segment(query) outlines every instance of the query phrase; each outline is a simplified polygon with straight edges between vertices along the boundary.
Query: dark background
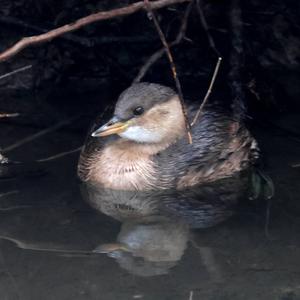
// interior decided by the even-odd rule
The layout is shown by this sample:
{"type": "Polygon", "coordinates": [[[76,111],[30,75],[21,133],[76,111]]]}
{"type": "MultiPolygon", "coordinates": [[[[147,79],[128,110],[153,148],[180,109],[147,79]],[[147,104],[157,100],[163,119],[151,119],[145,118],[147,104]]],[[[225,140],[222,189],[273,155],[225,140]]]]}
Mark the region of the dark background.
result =
{"type": "MultiPolygon", "coordinates": [[[[0,81],[1,97],[1,110],[8,112],[18,111],[22,116],[12,122],[30,123],[43,127],[75,114],[84,112],[90,114],[90,119],[108,103],[114,102],[118,94],[130,84],[147,58],[161,46],[158,34],[144,11],[132,15],[93,24],[47,43],[26,49],[8,61],[0,64],[0,75],[11,71],[25,65],[32,64],[32,69],[14,75],[0,81]]],[[[217,98],[226,105],[232,103],[237,94],[232,85],[237,84],[241,86],[243,93],[239,100],[246,104],[247,115],[258,120],[262,115],[277,120],[286,114],[293,113],[300,108],[298,99],[300,95],[299,78],[300,30],[298,21],[299,11],[299,2],[274,0],[271,4],[266,1],[203,1],[201,6],[209,26],[209,32],[223,58],[223,62],[211,100],[217,98]],[[232,23],[233,12],[236,8],[241,10],[241,34],[237,36],[236,29],[232,23]],[[236,61],[241,75],[233,79],[229,76],[233,66],[232,60],[236,61]],[[234,47],[235,43],[239,43],[241,52],[237,54],[234,47]]],[[[4,50],[24,36],[35,35],[70,22],[94,12],[124,6],[135,1],[82,1],[78,0],[58,1],[51,0],[45,1],[30,0],[6,1],[1,0],[0,5],[0,50],[4,50]]],[[[211,77],[217,58],[210,46],[194,5],[188,21],[187,39],[172,49],[182,85],[184,96],[200,103],[203,98],[211,77]]],[[[179,4],[156,12],[168,41],[174,40],[187,4],[179,4]]],[[[174,86],[167,59],[163,57],[149,71],[144,80],[174,86]]]]}

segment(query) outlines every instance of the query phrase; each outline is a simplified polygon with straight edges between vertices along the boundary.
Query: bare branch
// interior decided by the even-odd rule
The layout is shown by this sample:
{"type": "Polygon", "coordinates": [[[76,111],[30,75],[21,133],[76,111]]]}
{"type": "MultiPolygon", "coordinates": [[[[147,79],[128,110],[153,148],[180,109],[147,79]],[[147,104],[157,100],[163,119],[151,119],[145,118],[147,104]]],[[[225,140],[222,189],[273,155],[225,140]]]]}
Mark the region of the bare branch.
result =
{"type": "Polygon", "coordinates": [[[48,133],[52,132],[64,126],[65,125],[70,123],[79,118],[80,116],[77,115],[77,116],[64,120],[48,128],[42,130],[34,134],[30,135],[19,141],[7,147],[2,150],[3,153],[6,153],[23,145],[36,139],[41,137],[48,133]]]}
{"type": "Polygon", "coordinates": [[[214,71],[210,84],[204,99],[199,108],[191,124],[192,127],[196,122],[202,113],[203,111],[203,109],[208,100],[209,97],[212,91],[216,78],[218,74],[222,59],[223,58],[219,57],[216,65],[214,71]]]}
{"type": "Polygon", "coordinates": [[[58,158],[64,157],[71,154],[81,151],[81,150],[83,146],[79,146],[81,147],[78,147],[74,149],[67,151],[56,154],[52,156],[41,159],[38,159],[37,162],[47,162],[53,160],[60,159],[58,158]]]}
{"type": "Polygon", "coordinates": [[[192,142],[191,128],[184,103],[182,90],[181,86],[177,73],[176,68],[173,57],[171,53],[170,48],[168,44],[157,19],[155,15],[152,10],[149,0],[144,0],[149,16],[152,18],[154,24],[163,45],[169,61],[172,73],[176,86],[181,105],[185,121],[186,130],[189,143],[191,144],[192,142]]]}
{"type": "MultiPolygon", "coordinates": [[[[115,43],[143,43],[148,42],[146,43],[151,43],[151,39],[149,37],[141,36],[116,36],[118,37],[112,36],[108,36],[86,37],[80,36],[73,34],[69,33],[61,36],[59,38],[72,42],[85,47],[92,47],[95,45],[99,45],[115,43]]],[[[39,33],[45,33],[49,31],[49,29],[39,27],[25,22],[16,18],[9,16],[0,15],[0,24],[2,23],[7,24],[11,26],[16,26],[33,31],[39,33]]]]}
{"type": "Polygon", "coordinates": [[[232,30],[232,48],[230,58],[230,67],[229,78],[231,87],[232,95],[232,107],[234,116],[237,120],[241,120],[245,118],[245,113],[246,109],[245,104],[245,94],[242,81],[243,79],[243,69],[245,65],[244,62],[244,50],[242,13],[240,5],[242,1],[238,0],[231,0],[231,4],[230,19],[232,30]]]}
{"type": "Polygon", "coordinates": [[[218,56],[216,57],[221,57],[220,53],[217,49],[214,40],[211,35],[209,31],[209,28],[204,14],[201,5],[202,7],[202,0],[197,0],[196,3],[197,13],[198,11],[199,16],[202,26],[206,33],[209,44],[211,48],[215,53],[218,56]]]}
{"type": "Polygon", "coordinates": [[[295,163],[297,164],[292,164],[291,167],[295,168],[300,167],[300,163],[295,163]]]}
{"type": "MultiPolygon", "coordinates": [[[[145,3],[142,1],[131,4],[125,7],[114,9],[107,11],[100,12],[86,16],[74,22],[57,28],[49,31],[40,35],[25,37],[8,49],[0,54],[0,62],[7,60],[23,50],[24,49],[30,46],[49,41],[62,35],[66,33],[72,32],[89,24],[118,17],[129,15],[134,13],[145,8],[145,3]]],[[[177,3],[188,2],[192,0],[159,0],[149,3],[149,7],[154,10],[177,3]]]]}
{"type": "Polygon", "coordinates": [[[216,78],[218,74],[222,59],[221,55],[220,57],[220,53],[217,49],[214,40],[211,35],[209,31],[209,28],[204,14],[201,7],[202,1],[203,0],[196,0],[196,6],[199,17],[204,30],[205,30],[209,44],[211,48],[215,53],[218,57],[218,60],[216,64],[212,78],[210,84],[203,101],[200,106],[191,124],[191,126],[193,126],[201,115],[203,111],[204,106],[205,106],[212,91],[216,78]]]}
{"type": "Polygon", "coordinates": [[[4,74],[0,76],[0,80],[8,77],[20,72],[30,69],[32,66],[33,65],[28,65],[23,67],[22,67],[8,73],[4,74]]]}
{"type": "MultiPolygon", "coordinates": [[[[160,49],[151,55],[140,69],[138,74],[137,75],[134,79],[132,83],[136,83],[140,82],[147,72],[152,65],[158,60],[162,57],[165,52],[165,50],[166,49],[162,48],[160,49]]],[[[171,48],[173,45],[173,43],[171,43],[170,46],[171,48]]]]}
{"type": "Polygon", "coordinates": [[[19,192],[18,190],[13,190],[8,192],[2,193],[0,194],[0,198],[5,197],[16,194],[20,193],[19,192]]]}
{"type": "Polygon", "coordinates": [[[5,118],[11,118],[20,116],[20,114],[18,113],[1,113],[0,111],[0,119],[5,118]]]}
{"type": "MultiPolygon", "coordinates": [[[[133,83],[136,83],[141,81],[141,80],[145,75],[151,66],[158,60],[162,57],[165,52],[165,48],[163,47],[151,55],[140,69],[138,74],[133,81],[133,83]]],[[[179,44],[185,37],[186,30],[187,26],[188,18],[190,14],[193,3],[192,1],[187,7],[187,8],[183,17],[180,28],[175,40],[169,44],[170,48],[174,46],[179,44]]]]}

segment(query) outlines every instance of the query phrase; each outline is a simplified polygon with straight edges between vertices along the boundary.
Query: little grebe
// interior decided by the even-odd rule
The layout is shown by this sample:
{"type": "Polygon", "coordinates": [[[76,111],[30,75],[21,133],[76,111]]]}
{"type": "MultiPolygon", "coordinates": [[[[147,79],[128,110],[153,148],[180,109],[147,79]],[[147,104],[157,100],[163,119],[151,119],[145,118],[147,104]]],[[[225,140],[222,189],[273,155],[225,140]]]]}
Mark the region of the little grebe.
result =
{"type": "MultiPolygon", "coordinates": [[[[82,150],[78,166],[78,174],[83,181],[106,188],[120,190],[139,190],[182,189],[231,176],[250,167],[253,161],[253,154],[256,150],[256,142],[242,123],[235,119],[231,114],[220,109],[205,108],[201,117],[191,129],[193,140],[192,145],[187,142],[184,117],[178,95],[171,88],[151,83],[139,83],[131,86],[121,94],[116,104],[113,117],[105,124],[100,127],[96,123],[93,127],[82,150]]],[[[188,113],[189,117],[195,116],[196,108],[188,107],[188,113]]]]}

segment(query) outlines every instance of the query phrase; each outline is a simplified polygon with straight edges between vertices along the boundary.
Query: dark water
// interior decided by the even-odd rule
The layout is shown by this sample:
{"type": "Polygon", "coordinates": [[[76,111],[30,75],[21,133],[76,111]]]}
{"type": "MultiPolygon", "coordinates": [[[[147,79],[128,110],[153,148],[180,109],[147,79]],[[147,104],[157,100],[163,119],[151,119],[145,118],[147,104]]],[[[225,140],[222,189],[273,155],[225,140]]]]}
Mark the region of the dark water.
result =
{"type": "MultiPolygon", "coordinates": [[[[270,207],[270,215],[267,219],[267,203],[263,200],[247,201],[248,193],[236,180],[223,182],[208,187],[195,194],[132,195],[116,194],[107,191],[87,190],[80,185],[76,177],[77,153],[59,159],[37,164],[28,164],[17,178],[1,180],[0,211],[0,299],[22,299],[35,300],[46,299],[206,299],[270,299],[291,300],[300,299],[300,189],[299,181],[300,167],[291,167],[300,162],[300,140],[278,129],[261,128],[257,133],[266,161],[266,173],[272,177],[276,191],[270,207]],[[94,204],[106,214],[94,210],[83,200],[82,193],[91,197],[94,204]],[[245,204],[236,206],[237,199],[242,199],[245,204]]],[[[18,148],[9,153],[15,159],[30,160],[44,157],[81,146],[82,138],[78,133],[59,130],[18,148]]],[[[17,139],[34,133],[37,129],[2,125],[3,148],[13,143],[17,139]]]]}

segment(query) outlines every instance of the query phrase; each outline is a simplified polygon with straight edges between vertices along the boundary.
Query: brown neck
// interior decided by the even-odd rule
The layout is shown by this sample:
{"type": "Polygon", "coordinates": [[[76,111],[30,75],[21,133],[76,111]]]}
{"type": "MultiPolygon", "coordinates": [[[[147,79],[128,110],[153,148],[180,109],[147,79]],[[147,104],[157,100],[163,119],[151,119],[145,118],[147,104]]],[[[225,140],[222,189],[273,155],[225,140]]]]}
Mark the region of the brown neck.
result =
{"type": "Polygon", "coordinates": [[[177,141],[177,140],[185,135],[185,122],[184,117],[181,106],[178,96],[175,96],[166,102],[159,105],[153,107],[143,118],[143,124],[140,126],[145,126],[149,131],[158,132],[161,137],[160,141],[151,143],[143,143],[132,141],[127,141],[123,143],[128,143],[137,149],[137,150],[149,155],[153,155],[159,152],[164,150],[177,141]]]}

